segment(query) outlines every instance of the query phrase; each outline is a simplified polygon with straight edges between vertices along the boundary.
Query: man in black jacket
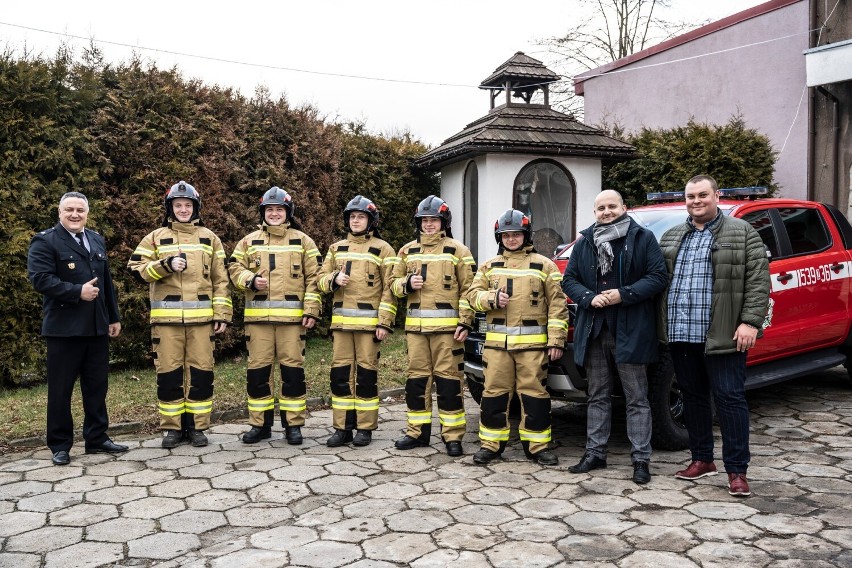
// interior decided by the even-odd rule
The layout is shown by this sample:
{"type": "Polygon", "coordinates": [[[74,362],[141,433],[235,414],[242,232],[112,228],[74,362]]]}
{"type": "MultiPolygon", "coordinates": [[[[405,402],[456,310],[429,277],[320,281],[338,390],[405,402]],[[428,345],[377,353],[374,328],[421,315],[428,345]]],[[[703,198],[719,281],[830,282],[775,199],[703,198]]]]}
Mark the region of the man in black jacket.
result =
{"type": "Polygon", "coordinates": [[[54,465],[67,465],[70,461],[69,452],[73,444],[73,421],[71,411],[71,398],[75,381],[79,374],[85,415],[83,429],[86,453],[114,453],[126,451],[128,446],[114,444],[107,435],[108,421],[106,398],[108,383],[109,337],[117,337],[121,330],[116,293],[112,280],[103,238],[96,232],[85,229],[89,208],[87,198],[80,192],[69,192],[62,196],[59,205],[59,224],[37,234],[31,241],[28,258],[28,275],[36,291],[43,295],[43,317],[42,331],[47,347],[48,402],[47,407],[47,444],[52,452],[54,465]]]}
{"type": "Polygon", "coordinates": [[[612,405],[611,398],[616,377],[620,378],[627,405],[627,432],[632,447],[633,481],[641,485],[650,481],[649,463],[651,452],[651,413],[647,395],[648,389],[646,366],[656,360],[658,351],[654,299],[667,285],[667,273],[661,250],[652,232],[641,227],[627,215],[621,195],[613,190],[603,190],[594,201],[596,223],[582,232],[572,251],[562,284],[563,289],[577,306],[577,318],[574,337],[575,363],[588,371],[588,406],[586,451],[579,463],[568,468],[572,473],[585,473],[591,470],[606,467],[607,447],[611,426],[612,405]]]}

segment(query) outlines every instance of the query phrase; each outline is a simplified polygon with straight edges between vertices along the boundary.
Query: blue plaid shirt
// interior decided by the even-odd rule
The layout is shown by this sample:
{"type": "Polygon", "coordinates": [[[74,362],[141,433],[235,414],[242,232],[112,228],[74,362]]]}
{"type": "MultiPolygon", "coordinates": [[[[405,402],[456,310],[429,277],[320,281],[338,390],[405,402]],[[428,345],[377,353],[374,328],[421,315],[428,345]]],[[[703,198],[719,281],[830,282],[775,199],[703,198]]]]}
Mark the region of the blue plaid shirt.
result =
{"type": "MultiPolygon", "coordinates": [[[[678,253],[667,298],[668,338],[669,342],[705,343],[710,321],[713,284],[712,248],[714,237],[711,229],[717,225],[722,214],[721,210],[714,219],[701,230],[696,229],[686,233],[678,253]]],[[[687,220],[692,225],[692,218],[687,220]]]]}

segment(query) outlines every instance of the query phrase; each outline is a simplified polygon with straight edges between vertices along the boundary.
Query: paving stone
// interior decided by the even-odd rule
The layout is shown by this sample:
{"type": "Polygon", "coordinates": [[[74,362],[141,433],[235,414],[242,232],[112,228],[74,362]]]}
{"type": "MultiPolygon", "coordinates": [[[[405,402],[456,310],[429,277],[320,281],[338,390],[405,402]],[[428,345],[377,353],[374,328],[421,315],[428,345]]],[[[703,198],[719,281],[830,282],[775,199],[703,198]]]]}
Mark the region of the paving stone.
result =
{"type": "Polygon", "coordinates": [[[845,548],[849,548],[850,543],[852,543],[852,529],[836,529],[832,530],[824,530],[818,535],[831,543],[837,544],[845,548]]]}
{"type": "Polygon", "coordinates": [[[185,467],[178,470],[181,476],[193,478],[212,478],[234,471],[233,465],[225,463],[204,463],[202,464],[185,467]]]}
{"type": "Polygon", "coordinates": [[[500,526],[500,528],[506,535],[510,539],[523,542],[529,541],[553,543],[571,533],[569,527],[560,521],[530,518],[521,518],[521,519],[509,522],[500,526]]]}
{"type": "MultiPolygon", "coordinates": [[[[272,459],[281,461],[281,459],[285,461],[296,456],[301,456],[303,452],[302,446],[296,446],[284,445],[256,450],[253,452],[255,459],[272,459]]],[[[238,462],[242,464],[246,462],[238,462]]]]}
{"type": "Polygon", "coordinates": [[[437,530],[445,527],[453,522],[453,518],[445,512],[430,510],[407,510],[387,517],[387,525],[393,531],[402,532],[431,533],[437,530]]]}
{"type": "Polygon", "coordinates": [[[170,455],[169,449],[155,448],[147,448],[143,447],[141,448],[131,449],[131,450],[120,455],[117,459],[121,461],[130,461],[145,462],[170,455]]]}
{"type": "Polygon", "coordinates": [[[521,517],[539,518],[543,519],[552,518],[561,518],[567,515],[573,514],[579,510],[574,504],[567,500],[555,499],[529,498],[518,502],[512,505],[512,509],[516,511],[521,517]]]}
{"type": "Polygon", "coordinates": [[[626,542],[612,535],[598,534],[583,535],[579,534],[567,536],[556,543],[556,547],[573,566],[575,561],[591,561],[614,560],[620,558],[630,552],[631,548],[626,542]]]}
{"type": "Polygon", "coordinates": [[[210,558],[216,558],[230,554],[239,550],[243,550],[247,548],[248,540],[248,536],[244,536],[225,539],[205,547],[198,551],[199,556],[210,558]]]}
{"type": "Polygon", "coordinates": [[[209,480],[199,479],[176,479],[149,487],[149,491],[152,496],[169,497],[181,499],[209,490],[211,488],[209,480]]]}
{"type": "Polygon", "coordinates": [[[362,547],[366,556],[372,559],[384,560],[409,564],[414,560],[437,549],[429,535],[418,534],[389,533],[363,542],[362,547]]]}
{"type": "Polygon", "coordinates": [[[66,479],[78,477],[83,475],[84,469],[78,465],[70,465],[66,467],[58,467],[42,468],[28,471],[22,475],[24,479],[34,481],[56,482],[66,479]]]}
{"type": "Polygon", "coordinates": [[[823,522],[815,518],[810,518],[788,514],[759,514],[748,517],[747,522],[772,533],[783,535],[787,534],[792,535],[803,533],[814,533],[820,531],[823,527],[823,522]]]}
{"type": "Polygon", "coordinates": [[[295,548],[315,541],[319,538],[317,532],[309,528],[289,526],[283,526],[264,531],[251,535],[249,542],[254,547],[267,550],[286,551],[291,550],[295,548]]]}
{"type": "Polygon", "coordinates": [[[716,502],[702,502],[694,503],[684,508],[701,518],[718,519],[745,519],[757,513],[757,510],[744,504],[738,503],[716,502]]]}
{"type": "Polygon", "coordinates": [[[683,528],[677,527],[643,526],[637,526],[627,531],[621,536],[635,548],[672,553],[685,552],[700,543],[691,532],[683,528]]]}
{"type": "Polygon", "coordinates": [[[287,554],[283,552],[254,549],[244,549],[222,556],[215,558],[210,561],[211,568],[255,567],[260,568],[275,568],[284,567],[289,565],[289,560],[287,554]]]}
{"type": "Polygon", "coordinates": [[[123,543],[157,532],[157,527],[154,520],[148,519],[117,518],[113,519],[89,526],[86,530],[86,540],[91,541],[99,541],[123,543]]]}
{"type": "Polygon", "coordinates": [[[0,554],[0,568],[39,568],[41,565],[41,558],[39,555],[31,554],[9,553],[0,554]]]}
{"type": "Polygon", "coordinates": [[[502,506],[482,505],[473,504],[462,507],[455,511],[451,511],[451,514],[457,521],[472,524],[479,524],[488,526],[497,525],[519,518],[519,515],[510,508],[502,506]]]}
{"type": "Polygon", "coordinates": [[[294,465],[290,465],[285,467],[279,467],[269,472],[269,476],[275,480],[305,482],[328,475],[329,473],[323,466],[313,465],[315,466],[294,465]]]}
{"type": "Polygon", "coordinates": [[[415,484],[401,483],[393,481],[383,484],[379,486],[371,487],[364,492],[364,495],[371,498],[389,498],[406,499],[423,493],[424,488],[415,484]]]}
{"type": "Polygon", "coordinates": [[[156,519],[186,509],[184,502],[178,499],[161,497],[148,497],[143,499],[132,501],[122,506],[122,516],[131,518],[156,519]]]}
{"type": "Polygon", "coordinates": [[[233,526],[262,527],[268,527],[289,519],[293,518],[293,514],[289,508],[278,505],[266,503],[247,503],[244,505],[227,510],[225,514],[229,524],[233,526]]]}
{"type": "Polygon", "coordinates": [[[384,499],[374,498],[372,499],[365,499],[359,502],[344,506],[342,510],[342,514],[349,518],[365,517],[384,518],[398,512],[406,509],[406,505],[404,501],[393,499],[384,499]]]}
{"type": "Polygon", "coordinates": [[[118,476],[117,481],[119,485],[140,486],[149,486],[164,482],[175,478],[176,474],[170,471],[156,470],[148,470],[147,469],[118,476]]]}
{"type": "Polygon", "coordinates": [[[580,533],[585,533],[607,535],[617,535],[633,527],[637,523],[625,519],[623,515],[612,513],[580,511],[563,518],[564,522],[571,526],[574,530],[580,533]]]}
{"type": "Polygon", "coordinates": [[[423,471],[429,469],[429,464],[424,458],[408,453],[404,456],[394,456],[382,459],[377,462],[380,467],[386,471],[405,473],[414,473],[423,471]]]}
{"type": "Polygon", "coordinates": [[[201,545],[198,535],[166,532],[159,532],[128,542],[128,556],[132,558],[142,558],[158,560],[170,560],[197,548],[201,545]]]}
{"type": "Polygon", "coordinates": [[[243,492],[220,489],[215,489],[196,494],[186,499],[186,504],[188,508],[198,510],[224,511],[243,504],[250,500],[243,492]]]}
{"type": "MultiPolygon", "coordinates": [[[[477,479],[491,474],[492,472],[488,469],[473,465],[464,461],[460,461],[456,460],[448,463],[439,465],[435,469],[436,479],[445,480],[451,479],[464,480],[477,479]]],[[[478,450],[478,446],[475,448],[478,450]]]]}
{"type": "Polygon", "coordinates": [[[423,483],[423,489],[429,493],[463,493],[475,490],[483,487],[482,483],[475,479],[442,478],[423,483]]]}
{"type": "Polygon", "coordinates": [[[422,485],[437,480],[439,477],[435,471],[431,470],[427,470],[407,475],[403,475],[396,480],[400,483],[418,485],[422,485]]]}
{"type": "Polygon", "coordinates": [[[414,561],[409,565],[413,568],[444,568],[448,566],[457,566],[467,568],[491,568],[491,565],[486,556],[481,553],[467,551],[447,550],[437,550],[422,557],[414,561]]]}
{"type": "Polygon", "coordinates": [[[522,547],[513,542],[504,542],[485,552],[488,559],[495,568],[516,568],[521,565],[526,568],[547,567],[563,560],[563,556],[556,547],[551,544],[533,542],[535,543],[525,542],[522,547]]]}
{"type": "Polygon", "coordinates": [[[523,490],[513,488],[488,486],[477,489],[471,491],[465,492],[465,497],[473,503],[487,505],[511,505],[525,499],[527,495],[523,490]]]}
{"type": "MultiPolygon", "coordinates": [[[[0,472],[0,485],[4,485],[23,480],[25,474],[17,472],[0,472]]],[[[46,469],[36,470],[34,471],[50,471],[63,468],[54,468],[46,469]]],[[[28,478],[31,480],[33,478],[28,478]]]]}
{"type": "Polygon", "coordinates": [[[211,511],[186,510],[161,518],[159,522],[161,530],[179,533],[184,533],[201,534],[227,524],[227,519],[221,512],[211,511]]]}
{"type": "Polygon", "coordinates": [[[145,463],[148,467],[154,469],[177,470],[181,468],[192,466],[200,463],[200,457],[193,456],[169,455],[160,458],[149,460],[145,463]]]}
{"type": "Polygon", "coordinates": [[[50,492],[20,499],[17,504],[18,511],[29,511],[42,512],[46,513],[65,508],[81,503],[83,499],[82,493],[70,494],[72,493],[58,493],[50,492]]]}
{"type": "Polygon", "coordinates": [[[524,475],[506,471],[502,471],[485,476],[479,479],[482,485],[492,487],[506,487],[508,488],[523,487],[535,481],[535,479],[529,475],[524,475]]]}
{"type": "Polygon", "coordinates": [[[147,497],[148,491],[146,487],[124,486],[112,487],[86,493],[86,501],[92,503],[119,505],[147,497]]]}
{"type": "Polygon", "coordinates": [[[53,491],[68,493],[74,493],[92,491],[112,487],[115,485],[115,478],[104,476],[86,475],[86,476],[67,479],[54,484],[53,491]]]}
{"type": "Polygon", "coordinates": [[[636,501],[622,497],[610,495],[586,495],[576,498],[572,502],[575,506],[582,510],[599,512],[620,513],[636,507],[639,505],[636,501]]]}
{"type": "Polygon", "coordinates": [[[23,552],[43,554],[50,551],[70,546],[81,541],[83,537],[83,529],[75,527],[63,527],[45,526],[37,529],[27,531],[17,535],[9,537],[4,548],[4,552],[23,552]]]}
{"type": "Polygon", "coordinates": [[[670,552],[666,552],[651,550],[640,550],[627,555],[620,563],[621,566],[628,566],[632,568],[699,568],[697,564],[686,559],[682,555],[670,552]]]}
{"type": "Polygon", "coordinates": [[[701,565],[720,565],[729,566],[733,564],[745,566],[762,566],[768,563],[772,558],[765,552],[752,546],[731,542],[704,542],[686,553],[689,558],[701,565]]]}
{"type": "Polygon", "coordinates": [[[266,473],[250,471],[236,471],[212,478],[210,482],[214,488],[222,489],[245,490],[269,481],[269,477],[266,473]]]}
{"type": "Polygon", "coordinates": [[[52,487],[50,483],[38,481],[20,481],[0,486],[0,500],[14,500],[45,493],[51,491],[52,487]]]}
{"type": "Polygon", "coordinates": [[[471,503],[462,495],[442,493],[435,494],[424,494],[407,498],[405,503],[412,509],[420,509],[450,511],[471,503]]]}
{"type": "Polygon", "coordinates": [[[44,459],[34,459],[24,458],[0,464],[0,471],[5,472],[24,472],[49,467],[53,467],[48,455],[46,455],[44,459]]]}
{"type": "Polygon", "coordinates": [[[343,476],[359,476],[361,477],[371,475],[380,471],[380,468],[374,464],[370,464],[360,461],[356,462],[348,461],[342,461],[329,464],[323,467],[331,474],[343,476]]]}
{"type": "Polygon", "coordinates": [[[49,518],[51,525],[59,525],[84,527],[109,519],[113,519],[119,516],[119,514],[116,506],[107,504],[93,504],[83,503],[50,513],[49,518]]]}
{"type": "Polygon", "coordinates": [[[112,460],[107,462],[85,466],[85,474],[115,477],[147,469],[145,463],[136,461],[122,461],[112,460]]]}
{"type": "Polygon", "coordinates": [[[277,459],[261,458],[257,458],[239,462],[234,464],[235,469],[238,471],[246,470],[247,471],[256,471],[269,472],[282,467],[282,461],[277,459]]]}
{"type": "Polygon", "coordinates": [[[48,552],[45,556],[45,568],[92,568],[119,561],[124,557],[122,545],[109,543],[82,542],[65,548],[48,552]]]}
{"type": "Polygon", "coordinates": [[[252,459],[256,456],[251,451],[236,450],[227,451],[212,452],[202,456],[201,458],[202,462],[209,464],[231,464],[252,459]]]}
{"type": "Polygon", "coordinates": [[[302,483],[279,481],[273,481],[259,485],[247,491],[248,498],[254,502],[258,502],[277,503],[287,505],[311,494],[306,484],[302,483]]]}
{"type": "Polygon", "coordinates": [[[698,520],[698,518],[690,512],[678,509],[663,509],[661,510],[633,510],[628,513],[628,517],[646,525],[655,526],[667,526],[676,527],[689,524],[698,520]]]}
{"type": "Polygon", "coordinates": [[[360,547],[354,544],[337,542],[313,542],[294,548],[289,551],[291,562],[295,565],[320,568],[330,568],[347,565],[356,560],[361,559],[364,555],[360,547]]]}
{"type": "Polygon", "coordinates": [[[754,542],[755,546],[771,554],[777,558],[796,558],[806,560],[824,559],[828,560],[836,558],[839,552],[848,547],[848,542],[842,548],[814,535],[802,534],[797,534],[789,538],[763,538],[754,542]]]}
{"type": "Polygon", "coordinates": [[[506,540],[505,535],[497,527],[457,523],[436,532],[434,538],[437,544],[443,548],[447,548],[455,550],[484,551],[506,540]]]}
{"type": "Polygon", "coordinates": [[[323,466],[340,461],[339,457],[332,455],[306,455],[302,452],[298,452],[290,461],[289,459],[291,465],[302,467],[303,466],[323,466]]]}
{"type": "Polygon", "coordinates": [[[321,494],[342,495],[353,495],[368,488],[368,484],[358,477],[333,475],[327,475],[327,476],[309,481],[307,485],[313,492],[321,494]]]}
{"type": "Polygon", "coordinates": [[[378,519],[366,518],[348,518],[321,528],[321,535],[322,539],[328,539],[336,541],[357,543],[369,538],[375,537],[388,532],[388,529],[382,521],[378,519]]]}
{"type": "Polygon", "coordinates": [[[298,519],[295,524],[299,526],[310,527],[320,527],[335,523],[343,519],[344,515],[337,504],[327,505],[316,508],[306,513],[299,515],[298,519]]]}

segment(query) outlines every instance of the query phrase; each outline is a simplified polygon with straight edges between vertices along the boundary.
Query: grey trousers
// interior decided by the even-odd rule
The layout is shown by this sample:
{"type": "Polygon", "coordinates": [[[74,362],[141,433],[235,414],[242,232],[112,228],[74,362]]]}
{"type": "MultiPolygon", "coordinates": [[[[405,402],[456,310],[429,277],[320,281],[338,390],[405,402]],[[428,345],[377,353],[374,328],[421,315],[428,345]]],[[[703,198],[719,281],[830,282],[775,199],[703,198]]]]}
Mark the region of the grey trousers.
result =
{"type": "Polygon", "coordinates": [[[612,394],[616,376],[620,377],[626,401],[627,433],[632,447],[631,456],[632,462],[649,461],[651,450],[650,446],[652,423],[648,394],[646,364],[615,364],[615,342],[609,329],[605,327],[597,338],[590,340],[586,360],[586,367],[589,381],[588,392],[587,435],[586,452],[602,459],[606,459],[611,428],[612,406],[612,394]]]}

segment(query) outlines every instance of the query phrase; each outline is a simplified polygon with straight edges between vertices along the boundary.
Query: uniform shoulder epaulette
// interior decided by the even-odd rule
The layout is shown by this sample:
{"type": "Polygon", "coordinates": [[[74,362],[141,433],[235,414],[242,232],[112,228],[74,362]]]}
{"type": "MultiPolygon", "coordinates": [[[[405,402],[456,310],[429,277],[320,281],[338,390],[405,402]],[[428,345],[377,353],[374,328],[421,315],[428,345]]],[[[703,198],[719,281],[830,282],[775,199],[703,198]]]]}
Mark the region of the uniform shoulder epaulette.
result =
{"type": "Polygon", "coordinates": [[[55,227],[51,227],[38,233],[40,235],[47,235],[55,231],[55,227]]]}

